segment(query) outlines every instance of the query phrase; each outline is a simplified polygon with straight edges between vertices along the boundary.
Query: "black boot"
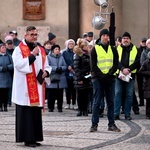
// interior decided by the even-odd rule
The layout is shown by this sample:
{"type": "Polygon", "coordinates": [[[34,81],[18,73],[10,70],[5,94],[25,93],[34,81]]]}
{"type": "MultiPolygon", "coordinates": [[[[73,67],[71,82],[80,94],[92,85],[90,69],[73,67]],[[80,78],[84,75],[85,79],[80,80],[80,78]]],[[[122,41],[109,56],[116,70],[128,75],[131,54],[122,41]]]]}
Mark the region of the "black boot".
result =
{"type": "Polygon", "coordinates": [[[8,111],[7,107],[5,107],[4,110],[6,113],[8,111]]]}
{"type": "Polygon", "coordinates": [[[0,112],[3,112],[3,110],[4,109],[0,108],[0,112]]]}
{"type": "Polygon", "coordinates": [[[82,111],[79,110],[77,114],[77,116],[82,116],[82,111]]]}
{"type": "Polygon", "coordinates": [[[83,111],[83,116],[88,116],[88,111],[83,111]]]}

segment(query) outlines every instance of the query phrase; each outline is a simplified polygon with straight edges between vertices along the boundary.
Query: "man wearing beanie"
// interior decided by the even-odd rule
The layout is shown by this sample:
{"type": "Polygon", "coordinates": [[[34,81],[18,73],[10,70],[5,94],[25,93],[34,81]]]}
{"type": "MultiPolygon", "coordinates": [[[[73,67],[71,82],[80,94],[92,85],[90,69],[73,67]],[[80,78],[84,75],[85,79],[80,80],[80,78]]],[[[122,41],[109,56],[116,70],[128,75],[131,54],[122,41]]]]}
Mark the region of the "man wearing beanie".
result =
{"type": "Polygon", "coordinates": [[[139,63],[140,58],[139,53],[136,47],[136,46],[131,43],[131,35],[127,32],[125,32],[122,36],[122,44],[119,46],[117,48],[119,56],[119,60],[118,69],[116,73],[117,74],[115,88],[114,108],[114,118],[115,120],[119,120],[120,118],[120,110],[122,103],[122,94],[124,89],[125,91],[125,100],[124,109],[125,119],[128,120],[132,120],[131,115],[130,117],[131,112],[131,108],[133,101],[134,85],[135,81],[135,77],[139,63]],[[126,82],[126,81],[123,80],[123,76],[131,77],[130,78],[130,80],[126,82]],[[119,73],[123,73],[122,74],[120,77],[119,73]]]}
{"type": "Polygon", "coordinates": [[[48,40],[50,41],[51,45],[55,45],[56,43],[56,35],[51,32],[49,32],[48,35],[48,40]]]}
{"type": "Polygon", "coordinates": [[[109,32],[107,29],[103,29],[100,33],[99,38],[96,42],[96,43],[91,52],[91,72],[93,87],[93,98],[94,96],[92,115],[92,125],[90,129],[90,132],[94,132],[97,131],[98,124],[99,120],[99,114],[101,101],[103,100],[105,94],[106,97],[108,112],[107,111],[108,123],[108,131],[120,132],[120,128],[119,130],[115,124],[114,119],[113,113],[114,115],[114,103],[115,83],[115,78],[114,73],[116,72],[118,65],[118,54],[116,48],[110,45],[109,42],[109,32]]]}

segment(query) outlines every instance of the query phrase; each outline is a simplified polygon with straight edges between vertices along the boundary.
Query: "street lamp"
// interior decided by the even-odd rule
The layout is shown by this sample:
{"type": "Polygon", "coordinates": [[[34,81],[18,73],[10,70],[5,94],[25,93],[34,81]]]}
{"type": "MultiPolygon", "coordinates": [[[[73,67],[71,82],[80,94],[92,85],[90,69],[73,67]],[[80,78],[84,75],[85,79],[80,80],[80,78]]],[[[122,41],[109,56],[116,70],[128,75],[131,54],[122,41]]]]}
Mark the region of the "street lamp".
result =
{"type": "Polygon", "coordinates": [[[99,30],[103,28],[107,22],[107,15],[109,15],[108,10],[108,0],[94,0],[94,3],[99,6],[100,6],[100,11],[99,12],[95,12],[94,15],[93,19],[92,20],[92,24],[93,28],[99,30]]]}
{"type": "Polygon", "coordinates": [[[104,9],[108,7],[108,0],[94,0],[95,4],[102,7],[104,9]]]}
{"type": "Polygon", "coordinates": [[[92,24],[93,28],[99,30],[103,28],[107,22],[107,20],[101,16],[99,15],[95,16],[97,15],[95,15],[92,20],[92,24]]]}

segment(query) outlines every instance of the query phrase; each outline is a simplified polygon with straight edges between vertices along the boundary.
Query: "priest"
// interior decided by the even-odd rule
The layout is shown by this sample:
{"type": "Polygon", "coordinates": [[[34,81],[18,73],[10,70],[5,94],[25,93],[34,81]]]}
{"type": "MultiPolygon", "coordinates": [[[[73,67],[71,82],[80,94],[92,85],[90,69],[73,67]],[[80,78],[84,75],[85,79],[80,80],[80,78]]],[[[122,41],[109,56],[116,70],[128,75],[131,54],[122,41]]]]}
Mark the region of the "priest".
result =
{"type": "Polygon", "coordinates": [[[37,142],[43,141],[42,116],[42,108],[44,108],[45,94],[45,83],[40,81],[45,81],[42,79],[44,79],[49,76],[51,72],[51,68],[48,64],[47,59],[45,52],[45,50],[40,46],[36,44],[35,44],[37,40],[38,36],[38,30],[33,26],[28,26],[25,31],[24,38],[22,41],[15,49],[12,56],[14,64],[14,77],[13,81],[12,98],[12,102],[16,104],[16,142],[24,142],[25,147],[26,146],[33,147],[39,146],[42,144],[37,142]],[[39,77],[39,71],[41,76],[39,77]]]}

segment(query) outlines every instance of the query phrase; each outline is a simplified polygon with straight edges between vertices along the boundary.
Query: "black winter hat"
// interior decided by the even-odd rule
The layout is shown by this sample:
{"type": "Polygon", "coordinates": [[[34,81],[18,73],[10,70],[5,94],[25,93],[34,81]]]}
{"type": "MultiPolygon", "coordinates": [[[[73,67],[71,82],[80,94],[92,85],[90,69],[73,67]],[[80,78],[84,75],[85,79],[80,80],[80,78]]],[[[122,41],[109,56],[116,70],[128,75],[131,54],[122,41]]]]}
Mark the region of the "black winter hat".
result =
{"type": "Polygon", "coordinates": [[[131,36],[128,32],[124,32],[124,35],[123,33],[122,38],[125,37],[129,37],[131,40],[131,36]]]}
{"type": "Polygon", "coordinates": [[[48,38],[51,42],[52,39],[56,38],[56,35],[52,34],[54,33],[49,32],[48,34],[48,38]]]}
{"type": "Polygon", "coordinates": [[[57,46],[60,50],[60,46],[56,44],[57,45],[53,45],[51,48],[51,51],[53,51],[57,46]]]}
{"type": "Polygon", "coordinates": [[[144,42],[145,41],[146,43],[147,39],[148,38],[143,37],[142,39],[141,37],[141,42],[144,42]]]}
{"type": "Polygon", "coordinates": [[[101,38],[102,35],[105,34],[109,35],[109,33],[108,29],[102,29],[100,32],[99,37],[101,38]]]}
{"type": "Polygon", "coordinates": [[[93,32],[88,32],[87,35],[89,37],[93,37],[93,32]]]}

